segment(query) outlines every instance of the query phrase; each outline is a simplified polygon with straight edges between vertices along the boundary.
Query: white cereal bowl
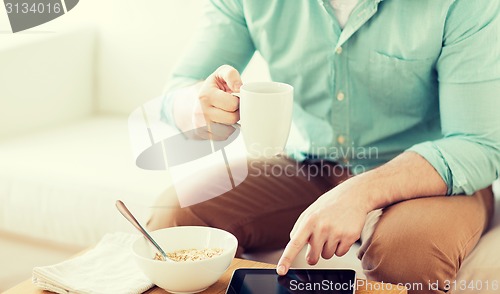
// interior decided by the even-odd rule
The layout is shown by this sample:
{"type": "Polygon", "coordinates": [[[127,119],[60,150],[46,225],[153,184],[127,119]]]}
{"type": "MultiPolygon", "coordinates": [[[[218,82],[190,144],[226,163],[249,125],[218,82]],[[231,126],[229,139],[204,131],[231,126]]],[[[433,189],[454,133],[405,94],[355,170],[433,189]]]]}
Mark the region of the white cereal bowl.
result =
{"type": "Polygon", "coordinates": [[[137,263],[144,273],[154,284],[167,291],[173,293],[196,293],[204,290],[216,282],[228,268],[234,258],[237,248],[238,243],[236,237],[230,233],[222,230],[208,227],[190,226],[183,226],[179,227],[166,228],[151,232],[151,236],[162,248],[167,253],[185,249],[192,249],[219,248],[223,249],[223,254],[207,259],[196,261],[162,261],[154,260],[155,251],[149,243],[142,237],[135,241],[132,246],[133,255],[137,263]]]}

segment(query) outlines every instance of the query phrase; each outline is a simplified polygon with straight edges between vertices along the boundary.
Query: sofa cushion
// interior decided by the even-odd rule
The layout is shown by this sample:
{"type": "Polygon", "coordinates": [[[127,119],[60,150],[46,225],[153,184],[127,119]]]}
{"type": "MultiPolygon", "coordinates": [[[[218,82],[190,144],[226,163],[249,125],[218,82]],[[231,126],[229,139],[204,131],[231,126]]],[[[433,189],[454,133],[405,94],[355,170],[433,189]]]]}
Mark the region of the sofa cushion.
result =
{"type": "Polygon", "coordinates": [[[0,229],[39,238],[83,246],[95,244],[106,232],[129,231],[134,230],[115,209],[114,202],[118,199],[123,199],[144,223],[148,217],[149,208],[154,202],[157,196],[169,186],[170,181],[167,171],[147,171],[137,168],[130,148],[127,117],[100,116],[83,120],[79,122],[40,133],[0,142],[0,229]]]}
{"type": "Polygon", "coordinates": [[[451,293],[500,293],[500,206],[500,183],[498,180],[494,186],[496,198],[495,215],[489,230],[483,236],[468,258],[465,259],[455,283],[457,289],[451,293]]]}
{"type": "Polygon", "coordinates": [[[49,33],[37,34],[32,32],[13,35],[0,33],[0,127],[0,139],[28,133],[70,122],[87,117],[94,111],[95,100],[92,95],[94,91],[96,31],[92,26],[79,26],[63,29],[57,29],[49,33]]]}

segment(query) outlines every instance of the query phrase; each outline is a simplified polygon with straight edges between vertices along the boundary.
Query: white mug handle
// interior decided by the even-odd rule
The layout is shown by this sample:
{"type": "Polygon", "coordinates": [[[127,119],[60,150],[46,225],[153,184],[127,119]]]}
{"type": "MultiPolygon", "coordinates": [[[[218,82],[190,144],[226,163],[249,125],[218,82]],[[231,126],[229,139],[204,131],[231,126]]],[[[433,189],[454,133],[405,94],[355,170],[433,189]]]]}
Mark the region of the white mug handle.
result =
{"type": "MultiPolygon", "coordinates": [[[[241,93],[234,92],[230,94],[234,96],[235,96],[239,98],[241,98],[241,93]]],[[[232,125],[232,126],[236,128],[241,128],[241,126],[239,122],[236,123],[232,125]]]]}

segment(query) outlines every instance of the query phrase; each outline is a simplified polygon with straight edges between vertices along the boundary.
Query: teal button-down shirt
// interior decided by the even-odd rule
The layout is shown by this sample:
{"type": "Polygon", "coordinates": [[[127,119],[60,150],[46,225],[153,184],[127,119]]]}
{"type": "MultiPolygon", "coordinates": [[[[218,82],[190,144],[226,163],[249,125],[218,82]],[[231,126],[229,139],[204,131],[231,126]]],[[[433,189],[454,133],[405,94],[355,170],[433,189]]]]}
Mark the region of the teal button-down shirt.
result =
{"type": "Polygon", "coordinates": [[[447,184],[449,194],[469,194],[490,184],[499,176],[500,167],[500,0],[360,0],[342,31],[328,0],[213,0],[207,5],[205,22],[194,42],[174,71],[168,85],[162,112],[168,121],[172,108],[172,94],[176,89],[204,79],[222,64],[230,64],[241,72],[257,49],[267,62],[272,80],[292,84],[295,89],[294,125],[296,130],[287,145],[287,153],[299,160],[312,157],[329,159],[343,163],[358,173],[384,163],[406,150],[417,152],[431,163],[447,184]]]}

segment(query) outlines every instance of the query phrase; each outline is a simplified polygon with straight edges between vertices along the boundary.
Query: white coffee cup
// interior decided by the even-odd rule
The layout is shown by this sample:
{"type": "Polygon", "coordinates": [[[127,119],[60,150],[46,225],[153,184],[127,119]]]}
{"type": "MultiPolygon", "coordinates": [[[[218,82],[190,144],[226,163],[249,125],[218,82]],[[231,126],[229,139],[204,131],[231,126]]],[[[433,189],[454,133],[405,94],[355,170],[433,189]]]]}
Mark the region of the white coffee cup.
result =
{"type": "Polygon", "coordinates": [[[249,156],[254,157],[270,157],[282,153],[285,146],[289,135],[292,120],[293,98],[293,86],[284,83],[274,82],[255,82],[243,84],[240,89],[240,93],[235,93],[240,99],[240,121],[242,134],[249,156]]]}

